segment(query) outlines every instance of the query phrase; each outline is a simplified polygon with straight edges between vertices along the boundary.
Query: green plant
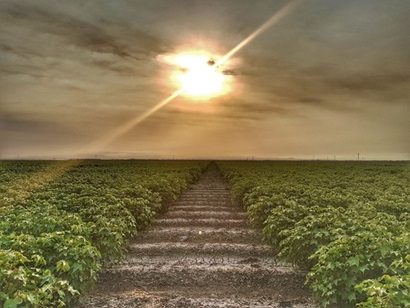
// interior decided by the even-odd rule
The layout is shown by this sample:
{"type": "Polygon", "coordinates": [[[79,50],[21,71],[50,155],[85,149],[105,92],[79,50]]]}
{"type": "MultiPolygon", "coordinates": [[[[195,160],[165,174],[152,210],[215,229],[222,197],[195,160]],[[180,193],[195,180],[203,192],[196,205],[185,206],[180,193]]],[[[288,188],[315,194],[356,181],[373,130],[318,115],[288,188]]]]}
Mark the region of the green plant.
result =
{"type": "Polygon", "coordinates": [[[363,295],[357,291],[356,286],[365,280],[370,279],[374,279],[389,272],[389,266],[395,260],[403,258],[409,251],[410,238],[408,233],[404,238],[400,235],[403,230],[401,225],[397,223],[393,216],[387,217],[383,214],[374,219],[363,222],[362,230],[357,232],[352,236],[343,236],[320,248],[316,252],[312,257],[319,260],[308,275],[308,281],[314,293],[325,307],[335,305],[353,305],[357,302],[365,299],[363,295]]]}
{"type": "Polygon", "coordinates": [[[385,274],[377,278],[365,280],[356,286],[356,289],[360,292],[365,294],[366,298],[367,299],[357,304],[358,307],[375,308],[383,308],[410,307],[410,254],[404,257],[404,258],[393,261],[389,268],[390,274],[385,274]]]}
{"type": "Polygon", "coordinates": [[[287,261],[302,267],[305,268],[310,268],[317,263],[317,259],[311,256],[322,246],[330,243],[337,238],[346,234],[345,230],[341,228],[341,218],[344,213],[344,208],[326,208],[314,207],[309,209],[310,214],[297,221],[293,228],[282,230],[279,234],[279,236],[284,239],[279,243],[281,249],[279,255],[279,256],[287,261]]]}

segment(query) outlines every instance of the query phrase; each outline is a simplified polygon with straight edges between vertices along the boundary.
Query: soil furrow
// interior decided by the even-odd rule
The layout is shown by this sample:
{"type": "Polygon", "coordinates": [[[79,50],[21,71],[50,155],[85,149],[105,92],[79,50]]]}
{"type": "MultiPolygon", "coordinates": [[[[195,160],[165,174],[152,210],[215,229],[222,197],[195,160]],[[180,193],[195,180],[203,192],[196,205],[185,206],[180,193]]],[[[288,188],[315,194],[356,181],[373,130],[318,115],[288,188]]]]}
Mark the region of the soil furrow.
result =
{"type": "Polygon", "coordinates": [[[231,206],[231,202],[230,200],[222,201],[221,200],[217,201],[201,200],[196,200],[198,201],[192,200],[186,200],[182,201],[179,201],[175,203],[175,205],[180,206],[190,206],[194,205],[213,206],[225,206],[229,207],[231,206]]]}
{"type": "Polygon", "coordinates": [[[236,288],[241,287],[256,290],[262,285],[269,285],[272,290],[276,290],[285,289],[292,292],[290,297],[295,297],[306,291],[303,287],[296,292],[292,290],[296,282],[302,285],[305,279],[303,274],[298,275],[293,271],[279,271],[281,270],[270,271],[265,268],[242,268],[233,270],[224,266],[196,266],[192,265],[188,266],[183,265],[171,267],[168,266],[162,267],[155,266],[134,266],[115,268],[108,271],[106,275],[107,279],[105,282],[106,286],[110,285],[110,290],[116,292],[122,292],[133,289],[135,285],[142,286],[148,286],[153,285],[152,276],[155,275],[155,285],[160,288],[177,286],[182,287],[190,286],[194,288],[208,288],[214,285],[219,285],[222,280],[225,284],[236,288]]]}
{"type": "Polygon", "coordinates": [[[169,215],[170,214],[175,211],[185,211],[189,212],[204,211],[211,211],[215,212],[217,211],[238,213],[243,213],[243,211],[240,211],[240,209],[232,207],[233,206],[220,206],[200,205],[175,205],[171,207],[170,207],[168,211],[169,215]]]}
{"type": "Polygon", "coordinates": [[[146,232],[140,235],[137,243],[149,243],[162,241],[173,242],[181,242],[208,243],[212,242],[217,243],[251,243],[258,244],[262,243],[260,233],[253,229],[247,228],[236,229],[205,227],[198,227],[194,228],[190,227],[167,227],[169,228],[154,229],[149,232],[146,232]]]}
{"type": "Polygon", "coordinates": [[[305,274],[291,266],[277,261],[273,248],[263,242],[260,232],[251,228],[245,212],[240,208],[232,205],[229,187],[214,164],[211,164],[198,182],[192,185],[174,204],[170,205],[167,212],[156,219],[155,223],[130,241],[128,257],[120,264],[107,269],[101,273],[96,290],[79,307],[152,307],[167,307],[171,308],[184,307],[200,308],[221,307],[229,308],[250,307],[258,308],[273,307],[311,308],[315,307],[304,284],[305,274]]]}
{"type": "Polygon", "coordinates": [[[146,287],[136,286],[134,290],[118,293],[113,296],[110,294],[102,293],[97,296],[90,299],[89,303],[91,307],[142,307],[146,308],[153,307],[202,308],[204,307],[221,308],[236,308],[240,307],[247,308],[310,308],[314,306],[302,295],[291,299],[278,296],[261,296],[262,293],[269,294],[271,288],[261,288],[256,292],[245,288],[221,287],[217,290],[210,288],[203,288],[195,289],[195,294],[191,295],[192,287],[188,288],[177,288],[159,289],[154,286],[146,287]],[[246,293],[246,297],[242,296],[246,293]]]}
{"type": "Polygon", "coordinates": [[[179,265],[183,264],[192,265],[204,264],[213,265],[252,264],[256,265],[273,266],[290,269],[294,267],[286,263],[277,261],[275,258],[269,257],[248,257],[244,258],[235,254],[227,255],[222,254],[212,255],[201,254],[197,256],[192,255],[174,256],[170,255],[162,256],[136,256],[127,259],[127,263],[123,262],[122,265],[146,265],[146,266],[167,264],[172,265],[179,265]]]}
{"type": "Polygon", "coordinates": [[[206,211],[173,211],[168,213],[168,217],[173,218],[213,218],[240,219],[242,220],[247,218],[247,217],[246,213],[242,212],[217,211],[213,211],[210,210],[206,211]]]}
{"type": "Polygon", "coordinates": [[[267,245],[232,244],[228,243],[191,243],[169,242],[165,242],[163,243],[155,243],[135,244],[131,245],[130,250],[134,255],[148,255],[152,256],[163,255],[199,255],[204,254],[208,255],[212,254],[216,255],[221,254],[235,254],[242,257],[249,257],[253,256],[257,257],[264,256],[273,256],[273,251],[271,247],[267,245]]]}
{"type": "Polygon", "coordinates": [[[233,227],[237,227],[248,226],[248,221],[241,219],[228,219],[206,218],[197,219],[195,218],[190,219],[178,218],[167,218],[161,219],[156,220],[155,224],[163,226],[189,226],[193,225],[200,226],[208,226],[223,227],[228,226],[233,227]]]}

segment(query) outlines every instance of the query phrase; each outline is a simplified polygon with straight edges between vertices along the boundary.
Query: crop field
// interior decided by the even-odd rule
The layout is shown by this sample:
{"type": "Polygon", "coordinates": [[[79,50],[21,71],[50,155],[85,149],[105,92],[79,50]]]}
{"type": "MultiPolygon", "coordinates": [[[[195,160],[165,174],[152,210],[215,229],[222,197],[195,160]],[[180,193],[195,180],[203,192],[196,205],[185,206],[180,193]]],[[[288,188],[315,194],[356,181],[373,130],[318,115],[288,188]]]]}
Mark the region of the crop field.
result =
{"type": "MultiPolygon", "coordinates": [[[[119,161],[88,160],[84,161],[0,161],[0,304],[4,307],[59,307],[77,305],[80,299],[92,289],[97,280],[98,274],[127,258],[127,247],[130,239],[134,239],[134,246],[140,249],[131,259],[149,259],[153,283],[160,280],[164,287],[168,278],[185,290],[196,281],[182,284],[180,280],[191,281],[190,271],[197,270],[205,279],[212,278],[212,283],[218,283],[218,266],[225,266],[223,276],[225,287],[229,284],[235,270],[240,267],[241,278],[232,286],[233,290],[252,288],[261,288],[262,293],[273,287],[276,293],[286,287],[289,300],[263,307],[292,307],[292,285],[285,286],[284,282],[270,286],[271,277],[262,275],[265,269],[277,273],[275,269],[261,263],[250,266],[242,261],[235,263],[217,263],[217,254],[229,248],[236,257],[241,256],[240,247],[246,250],[246,260],[257,262],[253,254],[259,253],[260,260],[272,253],[261,245],[258,253],[251,244],[256,239],[239,212],[230,209],[229,193],[235,208],[245,208],[247,218],[254,229],[260,229],[275,258],[306,273],[306,282],[318,306],[331,307],[410,307],[410,165],[404,162],[298,162],[220,161],[212,164],[204,161],[119,161]],[[176,250],[192,248],[198,260],[201,253],[205,253],[207,242],[213,259],[212,265],[188,264],[194,258],[184,260],[184,277],[172,276],[153,263],[154,257],[143,253],[155,245],[153,240],[162,240],[155,253],[183,255],[176,250]],[[155,220],[161,227],[138,239],[155,220]],[[191,233],[181,238],[179,231],[189,229],[191,233]],[[183,193],[196,185],[196,191],[188,195],[183,193]],[[266,280],[246,277],[257,274],[266,280]],[[158,218],[169,210],[169,217],[158,218]],[[223,228],[218,241],[214,239],[223,228]],[[177,244],[170,242],[175,236],[177,244]],[[230,244],[220,243],[228,239],[230,244]],[[207,179],[200,181],[205,173],[207,179]],[[209,220],[206,215],[215,215],[209,220]],[[147,243],[137,244],[145,239],[147,243]]],[[[150,276],[149,272],[141,274],[129,272],[142,281],[150,276]]],[[[312,307],[308,301],[301,301],[293,307],[312,307]]],[[[122,279],[125,273],[116,271],[116,279],[122,279]]],[[[95,308],[102,303],[102,299],[94,298],[95,308]]],[[[148,267],[141,263],[137,268],[145,271],[148,267]]],[[[192,305],[190,307],[216,307],[210,305],[192,305]]],[[[289,270],[289,277],[298,277],[289,270]]],[[[154,255],[162,261],[162,255],[154,255]]]]}
{"type": "Polygon", "coordinates": [[[307,282],[314,294],[322,305],[338,307],[358,305],[360,307],[410,307],[410,167],[408,163],[392,162],[225,162],[219,164],[221,171],[231,184],[233,197],[237,203],[245,207],[252,224],[263,229],[264,238],[277,249],[278,256],[287,261],[309,270],[307,282]]]}
{"type": "Polygon", "coordinates": [[[155,214],[161,211],[171,202],[177,199],[180,193],[192,182],[198,178],[206,164],[201,162],[189,162],[85,161],[64,161],[60,162],[38,161],[2,161],[0,166],[0,302],[6,307],[26,306],[59,307],[76,301],[80,295],[91,287],[102,264],[116,261],[125,253],[126,240],[152,221],[155,214]]]}

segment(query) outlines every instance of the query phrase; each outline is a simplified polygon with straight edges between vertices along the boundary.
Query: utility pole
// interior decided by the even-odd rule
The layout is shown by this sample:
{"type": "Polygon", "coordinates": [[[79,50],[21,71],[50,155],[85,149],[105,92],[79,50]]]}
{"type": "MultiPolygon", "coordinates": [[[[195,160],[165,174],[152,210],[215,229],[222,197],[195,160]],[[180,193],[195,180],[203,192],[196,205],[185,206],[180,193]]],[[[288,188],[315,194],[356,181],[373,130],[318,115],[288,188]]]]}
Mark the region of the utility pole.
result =
{"type": "Polygon", "coordinates": [[[358,161],[360,161],[360,153],[358,153],[358,161]]]}

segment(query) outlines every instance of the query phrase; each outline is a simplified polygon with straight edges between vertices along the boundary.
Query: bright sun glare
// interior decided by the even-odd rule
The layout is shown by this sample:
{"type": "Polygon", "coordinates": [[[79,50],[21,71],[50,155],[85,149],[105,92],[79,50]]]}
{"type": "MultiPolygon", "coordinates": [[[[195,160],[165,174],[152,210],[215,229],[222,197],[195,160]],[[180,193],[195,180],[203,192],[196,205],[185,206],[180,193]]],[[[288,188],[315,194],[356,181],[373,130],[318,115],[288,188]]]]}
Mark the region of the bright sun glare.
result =
{"type": "Polygon", "coordinates": [[[182,55],[175,58],[175,63],[182,68],[182,73],[176,76],[176,78],[184,89],[186,94],[193,96],[203,97],[206,96],[211,96],[219,94],[222,90],[225,77],[221,72],[218,72],[215,66],[208,64],[209,58],[199,55],[182,55]]]}
{"type": "Polygon", "coordinates": [[[184,90],[184,93],[191,96],[201,98],[208,98],[224,94],[226,91],[226,81],[227,77],[214,65],[210,62],[210,58],[204,55],[187,54],[175,55],[172,62],[182,69],[175,77],[176,80],[184,90]]]}

